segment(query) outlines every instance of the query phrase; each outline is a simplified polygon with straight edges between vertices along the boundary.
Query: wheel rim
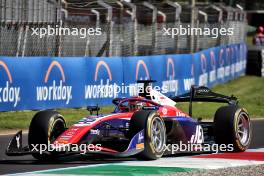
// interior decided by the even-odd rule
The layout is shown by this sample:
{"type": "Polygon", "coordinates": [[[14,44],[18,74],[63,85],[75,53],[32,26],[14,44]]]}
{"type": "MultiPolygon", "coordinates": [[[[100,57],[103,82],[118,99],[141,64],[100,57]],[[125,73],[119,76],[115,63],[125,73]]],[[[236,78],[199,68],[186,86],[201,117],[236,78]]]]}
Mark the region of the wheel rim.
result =
{"type": "Polygon", "coordinates": [[[246,146],[249,140],[250,134],[250,124],[248,116],[245,112],[244,112],[240,113],[240,114],[238,118],[237,127],[237,135],[239,139],[241,144],[244,146],[246,146]]]}
{"type": "Polygon", "coordinates": [[[153,121],[152,120],[151,129],[151,141],[154,147],[154,150],[158,153],[163,151],[163,149],[165,142],[165,130],[163,121],[158,117],[155,117],[153,121]]]}
{"type": "Polygon", "coordinates": [[[65,129],[65,124],[63,120],[61,119],[56,119],[56,121],[54,123],[53,128],[50,134],[50,141],[51,143],[54,142],[59,135],[62,134],[62,133],[65,129]]]}

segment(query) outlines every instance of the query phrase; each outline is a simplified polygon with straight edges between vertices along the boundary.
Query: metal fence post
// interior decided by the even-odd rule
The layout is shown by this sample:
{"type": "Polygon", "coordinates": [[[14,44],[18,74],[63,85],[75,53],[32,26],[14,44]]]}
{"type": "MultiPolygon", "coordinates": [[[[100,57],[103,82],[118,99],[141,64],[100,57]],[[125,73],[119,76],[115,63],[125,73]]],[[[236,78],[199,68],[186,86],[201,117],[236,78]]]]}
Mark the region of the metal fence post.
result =
{"type": "MultiPolygon", "coordinates": [[[[194,28],[195,26],[196,16],[195,1],[196,0],[189,0],[190,6],[190,11],[191,15],[190,22],[190,28],[194,28]]],[[[194,50],[194,36],[192,35],[190,35],[188,41],[189,41],[189,45],[190,51],[192,54],[194,50]]]]}
{"type": "MultiPolygon", "coordinates": [[[[146,7],[152,10],[153,11],[152,14],[152,45],[154,48],[155,53],[157,49],[157,31],[156,33],[157,29],[157,7],[156,7],[153,5],[149,3],[144,1],[143,4],[146,7]]],[[[153,55],[153,50],[152,53],[153,55]]]]}
{"type": "MultiPolygon", "coordinates": [[[[3,19],[4,21],[5,24],[7,20],[6,19],[6,8],[3,8],[4,10],[3,9],[4,15],[3,19]]],[[[4,0],[4,7],[6,7],[6,1],[8,0],[4,0]]]]}
{"type": "MultiPolygon", "coordinates": [[[[198,10],[198,14],[202,15],[204,18],[204,22],[206,25],[208,21],[208,17],[207,13],[203,12],[205,11],[198,10]]],[[[199,41],[201,40],[199,40],[200,36],[198,34],[196,37],[196,44],[197,42],[196,46],[195,51],[199,51],[200,50],[199,46],[200,47],[199,41]]],[[[197,25],[199,28],[199,24],[200,22],[198,19],[197,21],[197,25]]]]}
{"type": "Polygon", "coordinates": [[[157,11],[159,12],[157,13],[163,17],[163,22],[166,22],[167,19],[166,14],[160,11],[157,11]]]}
{"type": "MultiPolygon", "coordinates": [[[[85,51],[85,56],[90,56],[91,55],[90,42],[90,38],[88,34],[87,39],[85,51]]],[[[96,15],[96,27],[97,29],[100,25],[100,12],[94,9],[92,9],[91,12],[96,15]]],[[[96,44],[96,40],[94,43],[96,44]]]]}
{"type": "Polygon", "coordinates": [[[25,26],[23,38],[22,51],[21,56],[24,57],[25,55],[27,40],[27,35],[29,28],[29,21],[30,23],[29,18],[30,18],[29,15],[30,14],[27,14],[27,10],[28,8],[28,13],[29,13],[31,12],[29,12],[30,8],[29,9],[30,5],[28,1],[25,1],[24,6],[24,20],[25,26]]]}
{"type": "MultiPolygon", "coordinates": [[[[61,9],[61,0],[58,0],[58,4],[56,1],[55,8],[55,13],[54,11],[56,19],[55,20],[55,24],[60,24],[59,25],[59,27],[62,27],[62,23],[61,19],[62,13],[60,10],[57,9],[61,9]]],[[[55,56],[56,56],[60,57],[61,55],[61,36],[59,35],[60,36],[55,36],[56,45],[55,56]]],[[[57,25],[55,25],[56,28],[57,25]]]]}
{"type": "Polygon", "coordinates": [[[11,0],[11,8],[10,6],[11,10],[10,8],[11,14],[11,21],[10,19],[12,25],[13,24],[15,23],[14,18],[14,9],[13,8],[14,4],[14,0],[11,0]]]}
{"type": "MultiPolygon", "coordinates": [[[[167,1],[167,4],[175,8],[175,27],[177,26],[178,28],[178,24],[180,23],[180,15],[182,11],[182,9],[181,5],[176,2],[167,1]]],[[[179,51],[179,45],[178,40],[179,42],[179,36],[177,36],[179,35],[175,36],[175,52],[178,53],[179,51]]]]}
{"type": "Polygon", "coordinates": [[[119,29],[118,27],[121,44],[121,48],[120,46],[121,50],[121,55],[123,55],[124,41],[124,25],[120,25],[123,23],[123,18],[124,6],[120,1],[116,1],[116,4],[120,6],[119,22],[119,29]]]}
{"type": "Polygon", "coordinates": [[[133,23],[132,38],[132,51],[134,56],[136,56],[138,52],[138,44],[137,29],[137,25],[136,12],[137,8],[136,5],[133,4],[125,1],[122,1],[122,3],[129,7],[130,9],[131,7],[131,11],[127,10],[126,9],[126,13],[130,15],[131,17],[131,19],[133,23]]]}
{"type": "MultiPolygon", "coordinates": [[[[246,32],[246,23],[247,25],[246,20],[243,24],[243,14],[244,16],[243,12],[244,8],[238,4],[236,4],[236,8],[237,7],[239,12],[237,12],[239,16],[239,19],[237,16],[237,20],[239,31],[239,32],[245,34],[241,37],[243,37],[242,39],[240,38],[241,40],[245,40],[246,32]]],[[[242,42],[238,40],[237,40],[236,42],[242,42]]]]}
{"type": "Polygon", "coordinates": [[[108,13],[107,14],[107,20],[109,28],[107,34],[107,41],[109,42],[108,49],[106,51],[106,56],[112,56],[112,43],[113,35],[112,37],[113,30],[112,32],[113,28],[113,22],[112,20],[113,10],[112,6],[111,6],[107,4],[101,0],[98,0],[97,3],[103,7],[106,8],[108,13]]]}
{"type": "Polygon", "coordinates": [[[68,11],[66,10],[68,6],[68,4],[65,0],[61,0],[61,6],[60,4],[61,9],[60,7],[60,12],[62,12],[61,14],[60,15],[60,20],[63,20],[62,15],[63,12],[64,16],[64,19],[67,19],[68,17],[68,11]],[[65,6],[65,8],[62,7],[62,4],[66,5],[65,6]]]}
{"type": "Polygon", "coordinates": [[[2,37],[2,27],[4,26],[3,23],[3,15],[2,17],[3,9],[4,9],[2,5],[3,5],[3,1],[1,0],[0,1],[0,55],[2,55],[2,50],[1,52],[2,48],[2,42],[3,44],[2,37]]]}
{"type": "Polygon", "coordinates": [[[96,27],[99,27],[100,23],[100,12],[94,9],[93,9],[90,11],[96,15],[96,27]]]}
{"type": "Polygon", "coordinates": [[[23,30],[23,26],[21,25],[19,25],[19,32],[17,42],[17,46],[16,57],[20,56],[19,55],[20,50],[21,46],[21,42],[23,30]]]}
{"type": "MultiPolygon", "coordinates": [[[[227,10],[227,20],[228,26],[233,26],[233,22],[230,20],[233,20],[233,12],[230,12],[230,10],[227,10]]],[[[234,37],[228,37],[227,42],[227,44],[231,44],[232,42],[232,38],[234,37]]]]}
{"type": "MultiPolygon", "coordinates": [[[[159,44],[162,46],[158,48],[162,50],[159,50],[159,53],[162,54],[166,54],[166,48],[163,43],[164,41],[162,36],[164,35],[162,33],[159,38],[161,38],[161,40],[159,41],[160,40],[156,41],[161,43],[159,44]]],[[[162,25],[161,30],[166,27],[167,15],[161,11],[158,11],[158,15],[161,15],[162,17],[162,22],[161,27],[162,25]]]]}
{"type": "Polygon", "coordinates": [[[25,53],[27,41],[27,34],[29,29],[29,25],[27,25],[25,31],[24,39],[23,43],[22,56],[23,58],[25,55],[25,53]]]}
{"type": "MultiPolygon", "coordinates": [[[[222,27],[223,23],[223,10],[220,8],[214,5],[210,6],[215,10],[219,12],[218,21],[219,25],[220,23],[220,29],[222,27]]],[[[221,37],[219,37],[217,43],[219,45],[223,44],[222,43],[221,40],[221,37]]]]}
{"type": "Polygon", "coordinates": [[[3,12],[2,8],[3,8],[2,4],[2,0],[0,0],[0,22],[2,25],[2,19],[3,21],[2,16],[2,10],[3,12]]]}
{"type": "Polygon", "coordinates": [[[208,17],[207,13],[206,13],[203,11],[199,10],[198,13],[204,17],[204,21],[207,22],[208,21],[208,17]]]}
{"type": "MultiPolygon", "coordinates": [[[[57,5],[59,9],[59,18],[60,28],[63,27],[64,27],[63,22],[64,20],[68,18],[68,11],[66,9],[62,8],[62,4],[64,4],[67,8],[68,4],[65,0],[60,0],[58,4],[57,5]],[[63,15],[64,13],[64,17],[63,15]]],[[[62,53],[61,54],[62,50],[62,37],[63,36],[59,35],[59,51],[58,56],[60,57],[62,53]]]]}

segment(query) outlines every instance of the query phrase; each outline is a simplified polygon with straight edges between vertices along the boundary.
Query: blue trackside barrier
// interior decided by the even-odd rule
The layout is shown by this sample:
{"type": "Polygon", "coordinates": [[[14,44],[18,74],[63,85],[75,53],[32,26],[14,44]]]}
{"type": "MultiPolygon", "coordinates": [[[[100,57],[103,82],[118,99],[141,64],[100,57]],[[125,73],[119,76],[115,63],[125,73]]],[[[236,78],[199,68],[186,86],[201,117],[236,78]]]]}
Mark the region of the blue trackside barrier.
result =
{"type": "Polygon", "coordinates": [[[137,79],[153,79],[158,81],[153,85],[166,89],[166,95],[175,96],[187,92],[192,84],[199,85],[204,85],[209,87],[226,82],[242,75],[245,73],[246,59],[247,50],[245,43],[221,46],[208,49],[192,54],[183,54],[129,57],[114,57],[110,58],[98,57],[26,57],[22,58],[6,57],[0,57],[0,111],[32,110],[58,108],[71,108],[84,107],[88,105],[109,105],[114,97],[121,97],[134,95],[134,90],[127,87],[129,85],[134,85],[137,79]],[[120,93],[114,93],[114,90],[122,89],[120,93]]]}

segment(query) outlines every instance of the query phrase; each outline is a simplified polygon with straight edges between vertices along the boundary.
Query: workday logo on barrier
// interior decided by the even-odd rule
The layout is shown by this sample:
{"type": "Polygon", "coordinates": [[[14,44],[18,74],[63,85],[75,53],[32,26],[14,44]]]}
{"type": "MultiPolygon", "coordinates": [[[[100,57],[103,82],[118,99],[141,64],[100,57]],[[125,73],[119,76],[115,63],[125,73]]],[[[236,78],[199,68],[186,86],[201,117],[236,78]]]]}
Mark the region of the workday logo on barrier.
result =
{"type": "Polygon", "coordinates": [[[69,86],[65,85],[65,76],[63,68],[58,61],[53,61],[49,66],[45,75],[44,80],[45,85],[43,86],[37,86],[36,89],[37,97],[37,101],[65,101],[66,104],[70,104],[69,103],[72,98],[72,86],[69,86]],[[50,81],[50,75],[52,71],[52,70],[56,69],[59,70],[61,78],[59,81],[58,83],[58,81],[54,79],[50,81]],[[52,82],[51,86],[50,83],[50,82],[52,82]]]}
{"type": "MultiPolygon", "coordinates": [[[[140,80],[145,80],[143,79],[147,80],[150,79],[149,71],[147,66],[145,62],[141,59],[137,61],[135,75],[135,81],[140,80]],[[143,75],[145,76],[142,76],[143,75]]],[[[139,91],[142,90],[143,90],[142,85],[143,84],[134,83],[130,83],[129,86],[129,96],[137,96],[139,91]]]]}
{"type": "Polygon", "coordinates": [[[18,103],[20,100],[20,87],[16,87],[12,86],[13,80],[13,79],[8,67],[5,62],[0,60],[0,69],[4,71],[6,74],[8,78],[8,80],[2,82],[6,83],[2,86],[1,84],[0,87],[0,103],[13,103],[13,107],[16,107],[18,103]]]}
{"type": "Polygon", "coordinates": [[[237,59],[235,66],[235,72],[239,73],[241,71],[246,67],[246,60],[244,60],[244,54],[246,50],[246,49],[245,45],[240,45],[240,51],[238,52],[238,46],[236,46],[236,53],[238,53],[237,59]]]}
{"type": "Polygon", "coordinates": [[[205,71],[207,71],[207,67],[206,56],[203,54],[201,54],[200,58],[201,72],[202,72],[200,76],[199,77],[199,86],[207,86],[208,82],[208,73],[205,71]]]}
{"type": "Polygon", "coordinates": [[[189,91],[190,90],[192,85],[195,85],[195,65],[196,64],[192,63],[190,69],[190,77],[188,78],[186,78],[182,81],[184,81],[184,89],[185,91],[189,91]]]}
{"type": "Polygon", "coordinates": [[[231,72],[232,73],[233,73],[232,70],[231,61],[233,57],[234,53],[234,51],[232,47],[230,48],[226,48],[226,60],[225,73],[225,77],[229,77],[231,72]]]}
{"type": "Polygon", "coordinates": [[[210,82],[214,82],[216,79],[216,66],[215,53],[212,51],[210,51],[210,61],[211,69],[209,75],[209,80],[210,82]]]}
{"type": "Polygon", "coordinates": [[[144,78],[140,77],[139,76],[139,72],[141,67],[144,69],[145,73],[145,78],[146,80],[150,79],[149,71],[148,70],[147,66],[143,60],[138,60],[136,67],[136,80],[142,79],[141,80],[144,78]]]}
{"type": "Polygon", "coordinates": [[[221,49],[219,55],[219,61],[218,59],[219,66],[217,70],[217,79],[224,79],[225,75],[224,60],[223,56],[224,52],[224,49],[221,49]]]}
{"type": "Polygon", "coordinates": [[[85,85],[85,99],[98,98],[116,98],[118,95],[117,91],[114,91],[117,89],[117,85],[114,83],[115,84],[110,84],[113,78],[112,79],[112,74],[111,70],[109,66],[106,62],[101,60],[102,61],[97,62],[95,69],[94,80],[94,82],[97,84],[89,85],[85,85]],[[105,71],[107,75],[107,76],[106,80],[102,78],[99,81],[99,73],[103,71],[105,71]]]}
{"type": "Polygon", "coordinates": [[[174,62],[172,58],[168,58],[167,60],[166,67],[166,79],[168,80],[162,81],[162,88],[164,91],[165,89],[167,93],[172,92],[176,93],[174,94],[176,95],[178,91],[178,80],[175,79],[175,67],[174,62]]]}
{"type": "Polygon", "coordinates": [[[112,74],[110,69],[107,63],[103,61],[99,61],[96,66],[95,75],[94,77],[94,81],[97,81],[98,77],[99,69],[102,67],[104,67],[106,70],[109,78],[106,80],[110,81],[108,80],[112,81],[112,74]]]}

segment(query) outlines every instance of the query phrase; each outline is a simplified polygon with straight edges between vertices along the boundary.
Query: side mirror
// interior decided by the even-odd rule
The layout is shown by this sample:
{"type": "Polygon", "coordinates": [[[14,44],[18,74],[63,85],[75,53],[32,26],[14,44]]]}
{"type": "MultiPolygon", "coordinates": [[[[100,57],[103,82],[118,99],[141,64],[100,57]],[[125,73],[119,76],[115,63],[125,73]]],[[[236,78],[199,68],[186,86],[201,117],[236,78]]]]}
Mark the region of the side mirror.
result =
{"type": "Polygon", "coordinates": [[[98,115],[98,111],[99,113],[100,108],[97,104],[96,106],[87,106],[87,109],[90,113],[90,115],[93,115],[93,112],[96,111],[97,113],[97,117],[98,115]]]}

